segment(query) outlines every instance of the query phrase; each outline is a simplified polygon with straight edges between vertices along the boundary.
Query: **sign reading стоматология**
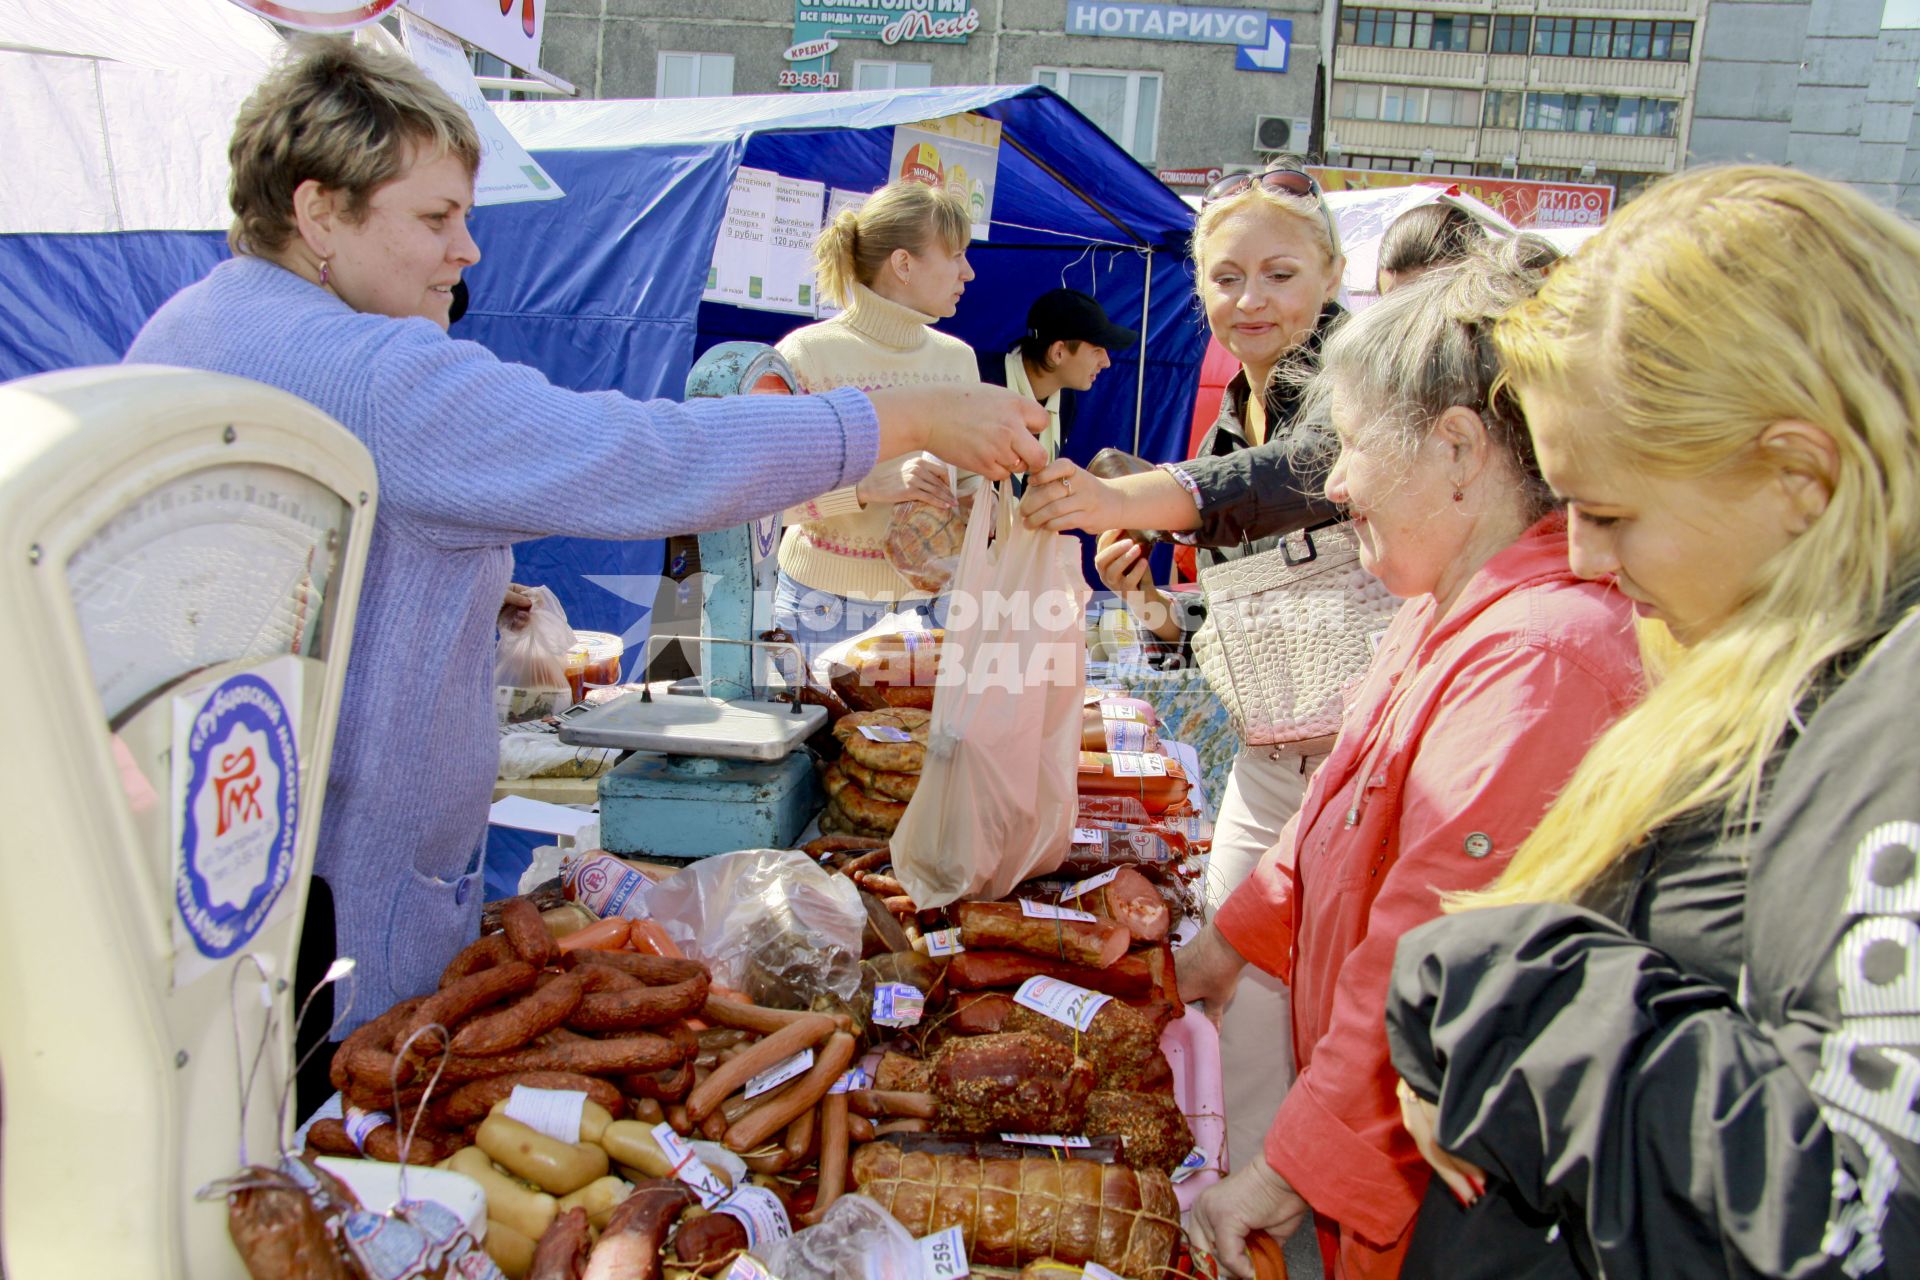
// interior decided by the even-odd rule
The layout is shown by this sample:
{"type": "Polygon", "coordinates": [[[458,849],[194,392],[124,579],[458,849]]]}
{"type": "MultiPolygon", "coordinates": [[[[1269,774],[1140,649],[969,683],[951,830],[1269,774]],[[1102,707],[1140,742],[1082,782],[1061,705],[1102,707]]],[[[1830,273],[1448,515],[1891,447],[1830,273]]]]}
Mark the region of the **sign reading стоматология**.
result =
{"type": "Polygon", "coordinates": [[[833,37],[878,40],[888,45],[912,41],[962,43],[980,26],[979,11],[970,0],[841,0],[832,4],[819,0],[795,0],[794,44],[833,37]]]}

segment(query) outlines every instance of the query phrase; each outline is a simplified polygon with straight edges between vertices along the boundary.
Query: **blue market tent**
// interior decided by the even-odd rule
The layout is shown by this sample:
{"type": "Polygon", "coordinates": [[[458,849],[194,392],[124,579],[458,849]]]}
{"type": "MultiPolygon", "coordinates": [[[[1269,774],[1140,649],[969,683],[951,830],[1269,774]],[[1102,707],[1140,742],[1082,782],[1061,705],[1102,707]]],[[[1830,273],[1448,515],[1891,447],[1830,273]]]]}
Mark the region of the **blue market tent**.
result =
{"type": "MultiPolygon", "coordinates": [[[[1019,336],[1030,298],[1061,283],[1096,295],[1116,321],[1144,331],[1141,347],[1122,355],[1083,400],[1070,452],[1082,460],[1110,443],[1159,459],[1182,456],[1204,335],[1184,254],[1192,211],[1070,105],[1036,85],[691,100],[500,104],[501,117],[568,193],[563,200],[485,208],[474,223],[484,258],[469,274],[473,306],[454,332],[538,368],[563,386],[678,398],[691,361],[710,344],[736,337],[772,341],[805,318],[700,302],[706,269],[736,168],[746,165],[855,190],[885,181],[893,126],[975,110],[1004,126],[991,235],[969,253],[978,273],[948,329],[978,347],[1005,349],[1019,336]]],[[[14,167],[21,179],[0,206],[0,378],[118,359],[144,319],[174,291],[198,278],[226,253],[218,200],[232,107],[252,70],[244,56],[216,71],[177,69],[156,88],[127,89],[153,67],[77,80],[53,60],[31,85],[49,103],[41,117],[86,120],[64,131],[35,128],[33,147],[89,154],[94,111],[115,130],[105,172],[73,178],[82,161],[52,155],[35,190],[32,162],[14,167]],[[106,193],[78,211],[65,183],[106,193]],[[178,109],[187,85],[198,113],[178,109]]],[[[553,586],[576,626],[619,633],[640,644],[661,559],[660,545],[550,539],[518,548],[519,578],[553,586]]],[[[582,502],[601,484],[671,482],[671,459],[579,458],[582,502]]]]}

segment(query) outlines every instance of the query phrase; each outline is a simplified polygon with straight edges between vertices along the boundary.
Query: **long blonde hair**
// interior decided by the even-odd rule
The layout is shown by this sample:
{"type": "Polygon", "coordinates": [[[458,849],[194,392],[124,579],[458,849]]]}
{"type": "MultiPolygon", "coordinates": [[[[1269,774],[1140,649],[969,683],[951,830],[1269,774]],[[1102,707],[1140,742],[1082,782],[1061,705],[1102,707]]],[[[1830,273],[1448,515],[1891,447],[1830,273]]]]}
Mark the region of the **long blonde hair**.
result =
{"type": "Polygon", "coordinates": [[[1495,330],[1501,360],[1520,390],[1576,395],[1604,404],[1606,427],[1574,446],[1650,475],[1684,478],[1768,473],[1755,441],[1772,422],[1802,419],[1829,434],[1838,456],[1829,506],[1804,533],[1768,561],[1745,601],[1709,636],[1683,651],[1659,634],[1643,646],[1657,679],[1646,699],[1602,736],[1496,884],[1449,907],[1573,900],[1652,830],[1688,812],[1719,809],[1728,821],[1755,810],[1765,762],[1821,667],[1880,633],[1891,596],[1910,582],[1920,561],[1920,230],[1848,189],[1801,173],[1767,166],[1699,169],[1666,181],[1631,204],[1495,330]]]}
{"type": "Polygon", "coordinates": [[[917,181],[899,180],[873,193],[856,209],[844,209],[820,233],[813,246],[817,284],[826,299],[842,307],[851,305],[855,283],[869,286],[894,251],[904,249],[917,255],[938,240],[953,254],[963,251],[971,239],[971,213],[960,197],[917,181]]]}

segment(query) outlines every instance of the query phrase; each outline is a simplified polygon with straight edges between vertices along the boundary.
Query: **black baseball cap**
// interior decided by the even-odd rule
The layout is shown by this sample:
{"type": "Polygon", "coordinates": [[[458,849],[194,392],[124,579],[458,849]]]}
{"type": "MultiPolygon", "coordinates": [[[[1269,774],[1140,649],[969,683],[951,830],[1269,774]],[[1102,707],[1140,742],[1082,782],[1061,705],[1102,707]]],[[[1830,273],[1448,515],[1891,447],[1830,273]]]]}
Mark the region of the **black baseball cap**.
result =
{"type": "Polygon", "coordinates": [[[1056,341],[1084,341],[1111,350],[1127,350],[1138,342],[1139,334],[1112,321],[1093,297],[1071,289],[1060,288],[1041,295],[1031,306],[1027,317],[1028,337],[1048,343],[1056,341]]]}

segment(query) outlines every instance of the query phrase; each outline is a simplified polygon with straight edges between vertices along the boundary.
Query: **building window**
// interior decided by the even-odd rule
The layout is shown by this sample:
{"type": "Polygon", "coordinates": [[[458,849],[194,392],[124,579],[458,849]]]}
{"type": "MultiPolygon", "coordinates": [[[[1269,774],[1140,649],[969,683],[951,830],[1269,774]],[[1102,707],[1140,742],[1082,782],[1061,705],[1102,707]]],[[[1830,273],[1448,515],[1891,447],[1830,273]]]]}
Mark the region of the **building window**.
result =
{"type": "Polygon", "coordinates": [[[1152,164],[1156,154],[1158,118],[1162,76],[1154,72],[1080,68],[1034,67],[1034,81],[1057,92],[1101,128],[1141,164],[1152,164]]]}
{"type": "Polygon", "coordinates": [[[1490,17],[1484,14],[1466,14],[1372,8],[1343,7],[1341,11],[1340,42],[1353,45],[1483,53],[1487,51],[1490,17]]]}
{"type": "Polygon", "coordinates": [[[1520,124],[1523,94],[1517,91],[1489,91],[1485,93],[1481,120],[1483,127],[1492,128],[1518,129],[1520,124]]]}
{"type": "Polygon", "coordinates": [[[730,96],[733,91],[734,57],[730,54],[679,52],[663,52],[658,55],[656,96],[660,98],[678,98],[730,96]]]}
{"type": "MultiPolygon", "coordinates": [[[[1533,24],[1532,52],[1537,55],[1636,60],[1687,61],[1690,56],[1694,23],[1596,18],[1539,18],[1533,24]]],[[[1496,19],[1495,41],[1497,53],[1501,35],[1496,19]]]]}
{"type": "Polygon", "coordinates": [[[1675,137],[1679,103],[1673,100],[1595,95],[1533,93],[1526,96],[1525,127],[1530,130],[1660,137],[1675,137]]]}
{"type": "Polygon", "coordinates": [[[1494,16],[1492,25],[1491,52],[1498,54],[1525,54],[1529,43],[1531,18],[1524,16],[1503,16],[1494,16]]]}
{"type": "Polygon", "coordinates": [[[1470,127],[1480,111],[1479,92],[1469,90],[1433,89],[1411,86],[1337,82],[1333,94],[1333,116],[1347,119],[1470,127]]]}
{"type": "Polygon", "coordinates": [[[932,83],[932,63],[857,60],[854,65],[853,88],[857,90],[886,90],[930,87],[932,83]]]}

